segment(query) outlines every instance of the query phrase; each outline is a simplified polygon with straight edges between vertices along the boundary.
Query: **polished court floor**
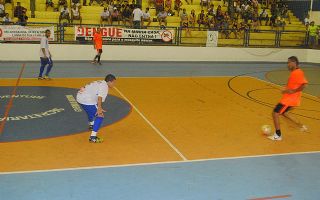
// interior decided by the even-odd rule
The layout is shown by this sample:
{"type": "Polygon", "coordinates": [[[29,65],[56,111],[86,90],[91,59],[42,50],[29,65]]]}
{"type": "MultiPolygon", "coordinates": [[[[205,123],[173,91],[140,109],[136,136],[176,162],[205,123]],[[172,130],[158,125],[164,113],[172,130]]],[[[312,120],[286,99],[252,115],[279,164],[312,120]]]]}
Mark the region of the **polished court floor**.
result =
{"type": "Polygon", "coordinates": [[[295,125],[282,120],[283,141],[277,142],[270,141],[260,132],[260,127],[265,124],[272,124],[271,113],[273,107],[281,97],[280,91],[288,76],[285,63],[229,63],[111,62],[106,62],[100,67],[81,62],[56,62],[52,73],[53,81],[40,81],[34,78],[38,71],[38,63],[27,63],[23,69],[23,63],[9,62],[1,62],[0,67],[0,114],[2,118],[7,113],[13,120],[3,121],[0,139],[0,195],[8,199],[257,199],[318,199],[320,195],[319,176],[317,171],[320,166],[320,137],[319,81],[320,69],[319,65],[309,64],[302,65],[310,84],[303,95],[302,105],[291,114],[309,127],[308,133],[301,133],[295,125]],[[98,134],[106,141],[101,144],[91,144],[87,142],[89,133],[86,129],[84,111],[76,112],[70,98],[66,101],[66,96],[75,96],[77,89],[89,82],[102,78],[108,73],[114,73],[118,78],[116,88],[112,89],[106,105],[108,121],[98,134]],[[8,110],[10,96],[15,89],[20,98],[13,98],[12,105],[8,110]],[[65,89],[65,93],[58,93],[58,89],[65,89]],[[14,121],[18,115],[24,120],[14,121]],[[31,126],[37,131],[27,132],[31,126]],[[18,82],[17,77],[22,70],[22,75],[18,82]],[[51,114],[53,108],[60,109],[51,114]],[[35,100],[43,97],[46,101],[35,100]],[[11,137],[15,141],[6,141],[11,137]],[[61,131],[56,135],[56,129],[61,131]]]}

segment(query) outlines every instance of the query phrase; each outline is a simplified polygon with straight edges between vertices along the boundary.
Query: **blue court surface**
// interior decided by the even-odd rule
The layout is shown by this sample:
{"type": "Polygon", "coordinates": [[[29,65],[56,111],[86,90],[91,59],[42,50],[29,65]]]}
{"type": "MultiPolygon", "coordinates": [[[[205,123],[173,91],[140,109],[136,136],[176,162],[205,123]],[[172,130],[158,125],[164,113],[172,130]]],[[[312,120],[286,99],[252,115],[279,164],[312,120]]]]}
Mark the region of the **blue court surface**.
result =
{"type": "Polygon", "coordinates": [[[120,200],[124,199],[147,200],[211,200],[274,199],[317,200],[320,196],[320,175],[319,171],[320,161],[320,153],[307,153],[301,154],[235,158],[186,162],[143,164],[128,166],[121,166],[103,167],[88,169],[70,169],[55,171],[24,172],[0,175],[0,193],[1,199],[12,200],[24,200],[47,199],[53,200],[70,199],[78,200],[101,199],[120,200]]]}

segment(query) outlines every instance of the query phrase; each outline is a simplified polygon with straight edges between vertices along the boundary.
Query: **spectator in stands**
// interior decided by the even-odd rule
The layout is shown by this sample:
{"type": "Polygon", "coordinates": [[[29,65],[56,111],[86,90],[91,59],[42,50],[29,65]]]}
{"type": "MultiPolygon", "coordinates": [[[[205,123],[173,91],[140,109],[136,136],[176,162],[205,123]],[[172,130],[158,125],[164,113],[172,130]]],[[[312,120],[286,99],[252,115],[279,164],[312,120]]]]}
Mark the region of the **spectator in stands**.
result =
{"type": "Polygon", "coordinates": [[[22,15],[21,14],[18,18],[18,24],[22,26],[26,26],[27,24],[28,17],[27,17],[25,12],[23,12],[22,15]]]}
{"type": "Polygon", "coordinates": [[[238,19],[239,19],[239,15],[240,16],[242,12],[241,8],[241,4],[240,0],[236,0],[238,1],[234,1],[234,6],[235,18],[238,19]]]}
{"type": "Polygon", "coordinates": [[[3,18],[3,24],[6,25],[12,24],[12,21],[10,17],[9,18],[9,13],[5,13],[5,16],[3,18]]]}
{"type": "Polygon", "coordinates": [[[264,8],[260,14],[259,19],[259,20],[261,26],[263,24],[260,22],[265,21],[265,25],[267,26],[269,19],[268,14],[265,8],[264,8]]]}
{"type": "Polygon", "coordinates": [[[209,0],[200,0],[200,5],[202,10],[203,10],[203,6],[204,6],[208,9],[209,4],[208,6],[209,2],[209,0]]]}
{"type": "Polygon", "coordinates": [[[108,8],[105,7],[103,11],[100,16],[100,25],[101,27],[103,25],[103,21],[107,21],[107,24],[111,24],[110,21],[110,13],[108,9],[108,8]]]}
{"type": "Polygon", "coordinates": [[[167,25],[167,12],[163,9],[158,13],[157,17],[160,27],[164,26],[163,25],[162,23],[164,23],[165,28],[167,25]]]}
{"type": "Polygon", "coordinates": [[[188,14],[186,13],[186,9],[183,9],[183,11],[180,15],[180,24],[181,30],[186,30],[186,36],[189,37],[187,36],[191,37],[191,32],[188,26],[188,14]]]}
{"type": "Polygon", "coordinates": [[[73,4],[71,11],[71,23],[73,23],[73,20],[79,20],[80,22],[80,27],[82,23],[82,18],[80,12],[80,8],[75,4],[73,4]]]}
{"type": "Polygon", "coordinates": [[[189,19],[189,27],[194,28],[195,27],[196,19],[197,21],[196,16],[195,11],[196,10],[192,9],[188,19],[189,19]]]}
{"type": "Polygon", "coordinates": [[[308,29],[309,33],[309,47],[311,48],[315,48],[316,44],[317,36],[319,32],[318,26],[315,25],[314,21],[311,21],[308,29]]]}
{"type": "Polygon", "coordinates": [[[289,10],[287,5],[285,5],[282,10],[281,15],[282,18],[284,19],[288,19],[289,24],[291,24],[291,19],[289,14],[289,10]]]}
{"type": "Polygon", "coordinates": [[[6,14],[4,5],[2,1],[3,0],[0,0],[0,17],[5,17],[6,14]]]}
{"type": "Polygon", "coordinates": [[[45,8],[46,12],[49,6],[50,7],[54,8],[54,2],[51,0],[46,0],[46,10],[45,8]]]}
{"type": "Polygon", "coordinates": [[[102,1],[100,0],[90,0],[89,5],[90,7],[92,5],[94,1],[98,4],[101,5],[102,5],[102,1]]]}
{"type": "Polygon", "coordinates": [[[221,22],[221,26],[222,32],[221,30],[222,34],[224,34],[226,39],[229,39],[229,33],[230,35],[229,30],[229,24],[230,18],[227,12],[225,12],[224,15],[223,20],[221,22]]]}
{"type": "Polygon", "coordinates": [[[75,4],[77,8],[80,8],[81,7],[80,0],[71,0],[71,6],[73,7],[75,4]]]}
{"type": "Polygon", "coordinates": [[[215,14],[214,4],[211,4],[209,7],[208,11],[208,15],[211,16],[215,16],[216,12],[215,14]]]}
{"type": "Polygon", "coordinates": [[[142,25],[146,28],[149,26],[150,26],[151,22],[151,16],[149,11],[149,7],[148,6],[143,14],[143,23],[145,22],[149,22],[148,23],[146,26],[142,25]]]}
{"type": "Polygon", "coordinates": [[[116,22],[117,20],[119,26],[120,24],[120,14],[117,8],[118,7],[114,7],[112,12],[111,13],[111,26],[115,20],[116,22]]]}
{"type": "Polygon", "coordinates": [[[164,9],[164,0],[155,0],[156,15],[158,15],[158,13],[164,9]]]}
{"type": "Polygon", "coordinates": [[[66,5],[67,6],[68,5],[66,0],[59,0],[58,3],[58,10],[62,9],[60,8],[63,7],[66,5]]]}
{"type": "Polygon", "coordinates": [[[27,12],[27,9],[20,5],[22,4],[19,2],[17,2],[17,5],[14,10],[14,17],[17,17],[18,18],[27,12]]]}
{"type": "Polygon", "coordinates": [[[258,32],[259,30],[259,24],[260,26],[258,14],[257,12],[254,12],[252,18],[252,27],[254,32],[258,32]]]}
{"type": "Polygon", "coordinates": [[[235,37],[235,39],[238,39],[239,27],[237,20],[233,20],[231,28],[230,36],[232,32],[233,33],[235,37]]]}
{"type": "Polygon", "coordinates": [[[200,26],[202,25],[206,26],[207,25],[206,16],[203,9],[202,11],[201,9],[201,13],[199,13],[198,17],[197,22],[199,26],[199,30],[200,30],[200,26]]]}
{"type": "Polygon", "coordinates": [[[131,9],[129,4],[123,4],[122,7],[122,21],[124,26],[126,26],[127,24],[128,21],[128,27],[129,25],[131,28],[132,24],[132,13],[133,11],[131,9]]]}
{"type": "Polygon", "coordinates": [[[136,29],[140,29],[143,21],[143,11],[141,10],[141,6],[139,5],[137,5],[135,9],[134,9],[132,13],[133,21],[133,28],[136,29]]]}
{"type": "Polygon", "coordinates": [[[164,9],[167,13],[168,16],[171,16],[172,14],[172,0],[165,0],[165,4],[164,9]]]}
{"type": "Polygon", "coordinates": [[[286,24],[284,19],[279,16],[279,18],[278,16],[275,21],[274,28],[275,26],[277,30],[284,30],[284,28],[286,24]]]}
{"type": "Polygon", "coordinates": [[[210,31],[218,31],[218,29],[216,21],[214,16],[210,17],[209,16],[208,23],[208,27],[210,31]]]}
{"type": "Polygon", "coordinates": [[[61,20],[66,19],[67,19],[70,24],[70,17],[69,13],[70,13],[68,8],[66,4],[65,4],[63,8],[61,10],[59,18],[59,23],[61,23],[61,20]]]}
{"type": "Polygon", "coordinates": [[[181,0],[174,0],[174,10],[178,11],[177,12],[178,17],[180,14],[181,7],[183,4],[181,0]]]}

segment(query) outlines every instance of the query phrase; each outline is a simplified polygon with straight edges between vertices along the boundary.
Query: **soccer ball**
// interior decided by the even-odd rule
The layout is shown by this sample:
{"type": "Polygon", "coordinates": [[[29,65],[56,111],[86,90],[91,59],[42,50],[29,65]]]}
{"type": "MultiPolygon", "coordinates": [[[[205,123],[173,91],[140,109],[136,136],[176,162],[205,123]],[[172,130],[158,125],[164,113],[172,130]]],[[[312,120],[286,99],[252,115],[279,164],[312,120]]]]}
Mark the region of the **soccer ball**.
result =
{"type": "Polygon", "coordinates": [[[269,125],[263,125],[261,128],[263,134],[267,135],[271,135],[272,131],[272,127],[269,125]]]}

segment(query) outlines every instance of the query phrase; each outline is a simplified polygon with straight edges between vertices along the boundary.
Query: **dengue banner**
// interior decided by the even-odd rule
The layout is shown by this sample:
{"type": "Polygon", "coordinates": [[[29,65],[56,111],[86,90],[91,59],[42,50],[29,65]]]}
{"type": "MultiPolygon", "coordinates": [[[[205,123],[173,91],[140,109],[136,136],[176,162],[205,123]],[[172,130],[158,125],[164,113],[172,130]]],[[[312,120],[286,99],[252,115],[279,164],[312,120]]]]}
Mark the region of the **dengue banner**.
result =
{"type": "Polygon", "coordinates": [[[54,40],[54,28],[53,26],[49,27],[29,27],[17,25],[0,25],[0,41],[40,41],[41,37],[43,37],[45,32],[48,28],[51,32],[51,34],[49,40],[52,41],[54,40]]]}
{"type": "Polygon", "coordinates": [[[207,38],[206,47],[217,47],[218,45],[218,31],[207,31],[207,38]]]}
{"type": "MultiPolygon", "coordinates": [[[[102,36],[104,41],[119,43],[175,43],[175,30],[166,30],[136,29],[132,29],[113,27],[101,27],[102,36]]],[[[86,40],[92,40],[94,34],[96,33],[97,27],[75,26],[75,40],[83,41],[86,40]]]]}

